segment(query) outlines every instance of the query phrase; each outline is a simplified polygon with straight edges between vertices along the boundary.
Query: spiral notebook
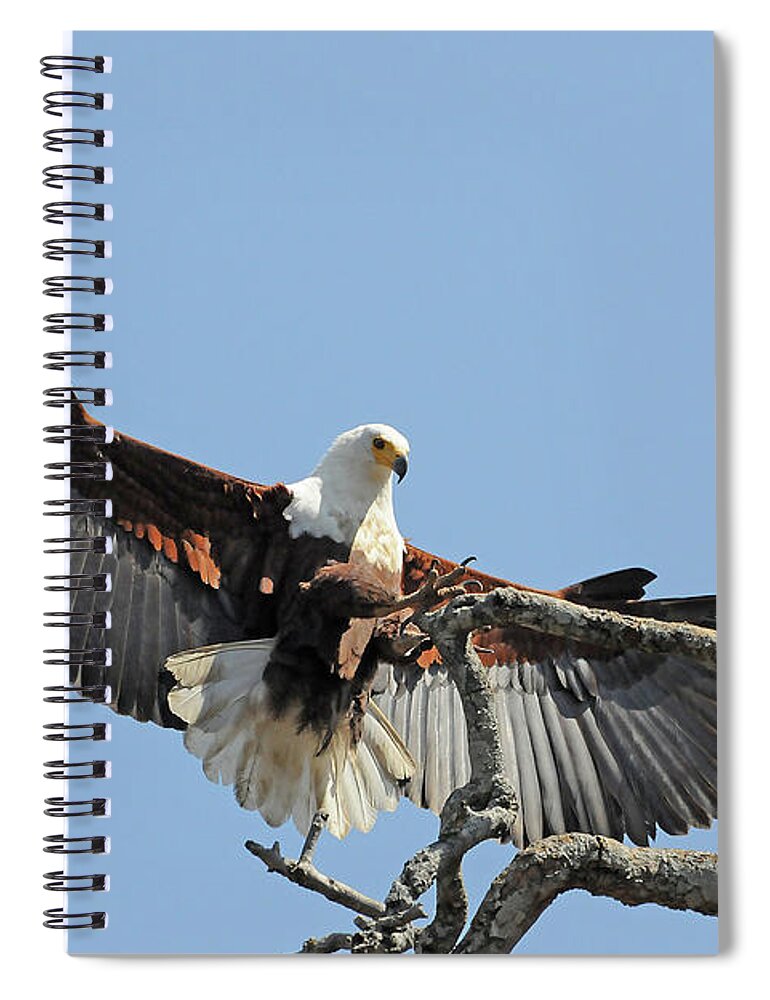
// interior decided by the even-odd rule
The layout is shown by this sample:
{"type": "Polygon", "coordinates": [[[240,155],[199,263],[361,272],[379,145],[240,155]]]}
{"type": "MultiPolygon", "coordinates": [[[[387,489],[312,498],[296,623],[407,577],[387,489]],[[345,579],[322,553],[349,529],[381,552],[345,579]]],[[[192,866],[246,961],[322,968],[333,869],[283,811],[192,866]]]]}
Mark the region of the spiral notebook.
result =
{"type": "Polygon", "coordinates": [[[343,33],[75,32],[61,53],[43,58],[49,277],[45,280],[50,460],[49,551],[68,561],[47,577],[57,638],[46,652],[51,739],[65,751],[46,763],[52,829],[45,848],[62,869],[46,873],[48,926],[65,929],[70,954],[367,952],[593,954],[713,953],[717,949],[714,406],[713,35],[697,33],[343,33]]]}

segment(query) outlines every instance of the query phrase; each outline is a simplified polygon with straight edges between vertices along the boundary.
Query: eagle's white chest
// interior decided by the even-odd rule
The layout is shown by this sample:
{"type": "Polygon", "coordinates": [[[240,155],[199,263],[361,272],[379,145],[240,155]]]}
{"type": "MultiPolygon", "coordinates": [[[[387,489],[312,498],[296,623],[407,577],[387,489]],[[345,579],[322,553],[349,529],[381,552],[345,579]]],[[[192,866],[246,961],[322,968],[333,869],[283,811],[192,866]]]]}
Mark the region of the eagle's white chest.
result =
{"type": "Polygon", "coordinates": [[[404,542],[397,526],[393,509],[390,481],[383,483],[377,492],[337,492],[317,475],[290,485],[293,497],[284,515],[289,522],[289,534],[294,539],[305,533],[314,537],[326,537],[350,547],[352,556],[362,558],[378,571],[400,580],[403,560],[404,542]]]}
{"type": "Polygon", "coordinates": [[[360,525],[352,542],[351,554],[358,553],[376,570],[390,577],[396,577],[399,583],[402,570],[404,549],[404,541],[396,525],[391,506],[389,510],[375,501],[370,508],[360,525]]]}

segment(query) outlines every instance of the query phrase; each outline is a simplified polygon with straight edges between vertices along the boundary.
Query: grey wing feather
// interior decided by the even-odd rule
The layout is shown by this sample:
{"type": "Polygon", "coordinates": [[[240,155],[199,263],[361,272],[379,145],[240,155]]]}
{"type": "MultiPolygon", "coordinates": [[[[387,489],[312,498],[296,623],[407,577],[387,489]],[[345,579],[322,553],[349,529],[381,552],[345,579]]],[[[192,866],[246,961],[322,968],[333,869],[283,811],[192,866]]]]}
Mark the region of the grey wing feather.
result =
{"type": "MultiPolygon", "coordinates": [[[[520,800],[520,816],[511,835],[519,847],[546,835],[571,831],[595,832],[645,845],[658,828],[680,834],[693,826],[706,827],[716,816],[716,671],[689,660],[628,652],[606,659],[580,656],[566,649],[556,657],[545,654],[541,660],[496,664],[488,670],[506,769],[520,800]]],[[[419,769],[405,793],[417,804],[439,812],[448,794],[468,780],[470,769],[465,723],[460,699],[443,666],[435,665],[425,671],[382,663],[372,696],[403,737],[419,769]]]]}

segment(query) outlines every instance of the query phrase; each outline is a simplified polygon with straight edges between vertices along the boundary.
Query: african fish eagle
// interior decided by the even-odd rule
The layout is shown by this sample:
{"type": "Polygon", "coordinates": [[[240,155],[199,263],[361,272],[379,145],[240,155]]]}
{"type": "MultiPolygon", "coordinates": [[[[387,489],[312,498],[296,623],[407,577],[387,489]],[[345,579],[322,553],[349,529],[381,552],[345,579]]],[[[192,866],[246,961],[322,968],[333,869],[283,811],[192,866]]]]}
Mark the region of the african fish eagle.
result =
{"type": "MultiPolygon", "coordinates": [[[[470,778],[467,736],[460,698],[436,652],[423,637],[415,655],[397,655],[374,626],[429,580],[432,567],[485,591],[512,584],[429,554],[403,541],[394,516],[391,484],[407,472],[409,444],[389,425],[363,425],[340,435],[309,476],[295,483],[266,486],[224,474],[106,428],[79,407],[73,407],[73,461],[110,463],[111,480],[85,479],[78,486],[77,534],[98,535],[103,525],[92,502],[110,499],[105,511],[114,524],[115,546],[109,552],[75,552],[70,559],[72,574],[110,574],[111,588],[101,593],[74,592],[72,610],[85,616],[72,631],[72,646],[86,651],[105,643],[99,612],[109,611],[107,685],[114,711],[183,731],[186,749],[201,759],[207,778],[233,786],[238,802],[276,827],[291,818],[304,834],[317,810],[328,812],[328,829],[337,836],[372,827],[379,811],[395,809],[402,795],[438,814],[449,794],[470,778]]],[[[506,767],[521,807],[511,838],[520,846],[563,831],[595,832],[645,845],[658,828],[680,835],[693,826],[707,827],[716,815],[716,671],[686,658],[609,650],[509,626],[474,637],[491,686],[506,767]]],[[[631,568],[543,594],[645,617],[715,625],[714,597],[642,600],[653,573],[631,568]]],[[[73,683],[97,690],[105,678],[86,656],[73,667],[73,683]]]]}

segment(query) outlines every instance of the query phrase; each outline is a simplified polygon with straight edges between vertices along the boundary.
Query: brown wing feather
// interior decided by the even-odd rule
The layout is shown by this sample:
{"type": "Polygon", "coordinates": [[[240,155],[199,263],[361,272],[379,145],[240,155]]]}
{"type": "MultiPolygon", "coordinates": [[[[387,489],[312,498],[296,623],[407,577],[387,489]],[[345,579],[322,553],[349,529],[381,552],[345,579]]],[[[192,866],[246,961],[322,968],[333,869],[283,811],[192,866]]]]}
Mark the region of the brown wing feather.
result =
{"type": "MultiPolygon", "coordinates": [[[[116,431],[110,444],[97,444],[92,441],[73,441],[72,451],[75,461],[109,461],[112,469],[112,480],[87,480],[78,486],[83,496],[111,499],[115,524],[139,539],[143,539],[172,562],[180,564],[195,573],[203,583],[216,589],[221,586],[223,573],[230,576],[230,590],[238,590],[243,584],[242,551],[239,560],[237,541],[264,542],[274,535],[285,536],[285,522],[281,516],[291,497],[283,484],[264,486],[209,468],[116,431]]],[[[73,423],[94,426],[100,424],[80,406],[73,408],[73,423]]]]}
{"type": "MultiPolygon", "coordinates": [[[[107,677],[116,711],[165,725],[181,724],[169,712],[164,696],[172,680],[162,668],[167,655],[192,647],[247,638],[274,636],[301,579],[307,579],[329,558],[345,557],[338,547],[324,539],[291,540],[283,513],[292,496],[284,485],[265,486],[222,473],[117,432],[110,443],[96,443],[96,435],[73,441],[72,459],[79,462],[110,462],[113,477],[109,481],[87,480],[78,483],[80,497],[110,499],[116,546],[112,553],[74,556],[72,572],[111,574],[112,588],[107,594],[74,593],[73,611],[105,610],[112,615],[108,637],[91,627],[74,629],[71,642],[75,650],[108,644],[113,658],[107,677]]],[[[104,524],[88,516],[73,524],[74,534],[104,534],[104,524]]],[[[72,423],[86,428],[100,425],[80,407],[73,407],[72,423]]],[[[95,669],[86,668],[74,676],[79,683],[98,684],[101,679],[95,669]]]]}

